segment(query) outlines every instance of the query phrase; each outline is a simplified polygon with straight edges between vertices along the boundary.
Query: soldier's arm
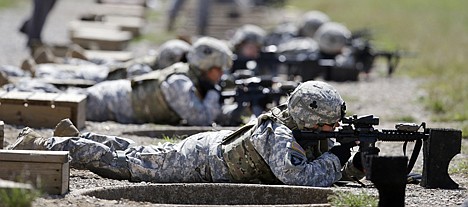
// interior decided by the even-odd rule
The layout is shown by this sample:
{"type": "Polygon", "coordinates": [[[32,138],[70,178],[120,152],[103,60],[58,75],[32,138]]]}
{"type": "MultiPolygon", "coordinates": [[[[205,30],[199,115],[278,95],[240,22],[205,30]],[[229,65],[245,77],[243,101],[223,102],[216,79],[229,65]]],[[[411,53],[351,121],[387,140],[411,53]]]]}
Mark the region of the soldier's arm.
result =
{"type": "Polygon", "coordinates": [[[211,125],[220,113],[221,109],[219,102],[219,95],[216,93],[212,93],[208,92],[204,100],[201,99],[197,96],[195,87],[190,79],[184,75],[173,75],[161,84],[161,89],[169,106],[183,119],[187,121],[187,124],[196,126],[211,125]]]}
{"type": "Polygon", "coordinates": [[[294,139],[291,132],[287,127],[281,125],[277,127],[271,127],[271,130],[263,130],[267,133],[258,135],[261,137],[265,136],[264,138],[268,140],[262,148],[269,148],[272,150],[259,150],[259,152],[268,164],[273,173],[280,180],[285,184],[293,185],[312,186],[322,186],[320,187],[330,186],[341,178],[340,168],[341,168],[339,160],[334,154],[326,153],[311,162],[307,161],[307,158],[303,149],[294,139]]]}

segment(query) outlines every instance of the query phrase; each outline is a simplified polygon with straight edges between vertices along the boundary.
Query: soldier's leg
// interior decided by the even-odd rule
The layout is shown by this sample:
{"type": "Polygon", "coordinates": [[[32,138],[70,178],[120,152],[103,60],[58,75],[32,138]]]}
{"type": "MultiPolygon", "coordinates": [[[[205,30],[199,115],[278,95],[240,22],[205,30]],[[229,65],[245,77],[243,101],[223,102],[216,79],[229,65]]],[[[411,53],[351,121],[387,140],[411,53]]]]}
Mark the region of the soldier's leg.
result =
{"type": "Polygon", "coordinates": [[[178,14],[182,7],[185,2],[185,0],[172,0],[170,3],[168,14],[168,18],[166,24],[167,24],[166,27],[167,31],[172,31],[174,28],[175,21],[178,14]]]}
{"type": "Polygon", "coordinates": [[[131,85],[129,80],[114,80],[112,81],[105,81],[97,84],[91,87],[87,88],[87,105],[86,114],[87,120],[96,121],[116,121],[120,123],[134,123],[133,110],[131,103],[131,85]]]}
{"type": "MultiPolygon", "coordinates": [[[[101,143],[79,137],[53,137],[49,138],[46,146],[48,150],[57,151],[69,151],[71,159],[70,164],[73,167],[77,169],[87,169],[103,177],[114,179],[130,179],[130,174],[126,160],[125,153],[122,151],[115,150],[101,143]]],[[[118,145],[112,145],[113,148],[118,145]]],[[[112,141],[107,143],[113,143],[112,141]]]]}
{"type": "Polygon", "coordinates": [[[115,150],[119,150],[123,151],[136,144],[133,140],[132,140],[125,138],[115,136],[111,136],[93,133],[92,132],[88,132],[79,136],[79,137],[97,142],[103,144],[108,147],[113,151],[115,150]]]}
{"type": "Polygon", "coordinates": [[[128,149],[126,153],[132,177],[131,181],[168,182],[227,182],[230,176],[226,165],[220,154],[220,141],[232,131],[225,130],[218,132],[208,132],[195,134],[181,141],[176,144],[168,143],[161,144],[157,146],[141,146],[128,149]]]}
{"type": "Polygon", "coordinates": [[[31,41],[41,41],[41,36],[42,30],[48,15],[51,10],[55,4],[56,0],[34,0],[34,7],[32,16],[28,22],[28,27],[27,31],[28,35],[28,46],[32,46],[29,44],[35,44],[31,41]]]}
{"type": "Polygon", "coordinates": [[[55,128],[53,137],[79,137],[97,142],[105,145],[113,151],[118,150],[125,150],[136,143],[134,141],[129,139],[115,136],[111,136],[99,134],[88,132],[81,134],[77,128],[74,125],[70,119],[64,119],[59,122],[55,128]]]}
{"type": "MultiPolygon", "coordinates": [[[[130,179],[130,174],[126,160],[125,154],[121,151],[112,150],[111,148],[101,143],[78,137],[57,137],[45,138],[30,128],[26,127],[20,133],[15,143],[7,147],[7,149],[14,150],[40,150],[63,151],[69,151],[69,156],[71,157],[70,164],[73,167],[77,169],[88,169],[104,177],[116,179],[130,179]]],[[[113,144],[114,148],[118,145],[113,144]]]]}
{"type": "Polygon", "coordinates": [[[197,17],[198,35],[207,35],[207,28],[209,24],[210,19],[209,16],[211,14],[210,9],[211,5],[211,1],[209,0],[199,0],[199,4],[197,9],[198,9],[197,13],[197,17]]]}

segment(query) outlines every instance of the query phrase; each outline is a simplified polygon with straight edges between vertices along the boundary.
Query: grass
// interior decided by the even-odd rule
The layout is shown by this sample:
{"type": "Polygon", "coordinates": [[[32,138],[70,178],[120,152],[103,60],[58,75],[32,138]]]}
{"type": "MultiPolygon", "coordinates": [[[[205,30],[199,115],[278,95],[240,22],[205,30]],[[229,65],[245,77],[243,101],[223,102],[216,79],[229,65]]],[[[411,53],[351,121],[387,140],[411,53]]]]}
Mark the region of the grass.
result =
{"type": "Polygon", "coordinates": [[[453,174],[468,175],[468,161],[466,160],[462,160],[455,162],[453,166],[450,166],[449,170],[449,174],[453,174]]]}
{"type": "Polygon", "coordinates": [[[445,122],[459,122],[464,133],[468,135],[468,80],[468,69],[466,69],[468,53],[468,36],[463,34],[468,34],[468,14],[465,10],[468,6],[468,1],[440,1],[436,0],[390,1],[359,0],[353,1],[327,0],[306,1],[297,0],[290,0],[288,8],[299,10],[320,10],[329,15],[331,19],[344,24],[353,31],[367,27],[373,31],[375,45],[381,49],[390,50],[401,49],[416,53],[416,57],[403,59],[396,71],[397,76],[406,75],[427,80],[423,86],[428,95],[421,102],[433,114],[432,121],[445,122]]]}
{"type": "Polygon", "coordinates": [[[328,197],[328,199],[329,203],[333,206],[342,207],[340,206],[353,207],[376,207],[378,204],[378,198],[375,197],[368,194],[363,191],[361,193],[357,194],[356,194],[349,192],[337,192],[334,194],[328,197]]]}
{"type": "Polygon", "coordinates": [[[21,188],[13,188],[11,189],[0,189],[0,206],[5,207],[27,207],[31,206],[32,202],[39,196],[40,196],[40,192],[36,190],[25,189],[21,188]]]}
{"type": "Polygon", "coordinates": [[[7,8],[12,6],[16,4],[14,3],[18,2],[14,0],[0,0],[0,9],[3,8],[7,8]]]}
{"type": "MultiPolygon", "coordinates": [[[[449,174],[455,174],[468,175],[468,161],[465,157],[465,159],[460,159],[453,161],[450,163],[449,168],[449,174]]],[[[463,142],[462,140],[461,153],[462,154],[468,154],[468,142],[463,142]]]]}
{"type": "Polygon", "coordinates": [[[163,142],[176,143],[185,138],[187,136],[179,136],[175,135],[171,137],[166,135],[164,135],[163,134],[162,139],[165,141],[163,142]]]}

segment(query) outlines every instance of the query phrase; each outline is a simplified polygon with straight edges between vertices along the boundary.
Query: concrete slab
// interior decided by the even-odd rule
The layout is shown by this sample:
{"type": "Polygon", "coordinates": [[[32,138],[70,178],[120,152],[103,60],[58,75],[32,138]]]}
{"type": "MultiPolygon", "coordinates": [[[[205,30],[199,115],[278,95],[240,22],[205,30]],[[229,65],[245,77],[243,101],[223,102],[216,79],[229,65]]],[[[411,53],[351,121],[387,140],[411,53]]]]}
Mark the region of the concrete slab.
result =
{"type": "Polygon", "coordinates": [[[185,206],[204,205],[252,205],[283,206],[287,205],[296,206],[330,206],[327,202],[327,197],[333,193],[332,189],[326,188],[280,185],[243,184],[223,183],[181,183],[159,184],[151,184],[146,183],[127,186],[111,186],[72,192],[83,195],[92,196],[97,198],[111,200],[117,200],[126,199],[141,202],[149,202],[159,204],[181,205],[185,206]]]}

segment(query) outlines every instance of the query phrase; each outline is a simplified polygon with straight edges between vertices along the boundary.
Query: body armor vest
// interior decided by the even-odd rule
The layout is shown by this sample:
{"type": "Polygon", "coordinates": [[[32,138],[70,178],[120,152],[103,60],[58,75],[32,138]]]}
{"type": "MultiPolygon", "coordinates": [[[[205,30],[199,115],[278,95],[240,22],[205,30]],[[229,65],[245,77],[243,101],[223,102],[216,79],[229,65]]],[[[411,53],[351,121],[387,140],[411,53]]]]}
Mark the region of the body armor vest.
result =
{"type": "Polygon", "coordinates": [[[257,127],[264,119],[259,120],[258,124],[248,124],[240,128],[225,138],[222,143],[223,155],[233,181],[236,182],[279,184],[281,183],[273,173],[268,165],[254,147],[250,139],[251,136],[257,127]]]}
{"type": "Polygon", "coordinates": [[[188,64],[184,63],[177,63],[169,67],[161,70],[153,71],[149,73],[136,77],[131,80],[132,94],[131,96],[132,100],[132,104],[136,121],[143,123],[149,122],[152,123],[169,124],[176,125],[180,123],[181,119],[173,109],[168,105],[160,88],[161,83],[169,78],[171,75],[178,74],[186,75],[194,84],[196,87],[198,80],[197,71],[190,68],[188,64]]]}

